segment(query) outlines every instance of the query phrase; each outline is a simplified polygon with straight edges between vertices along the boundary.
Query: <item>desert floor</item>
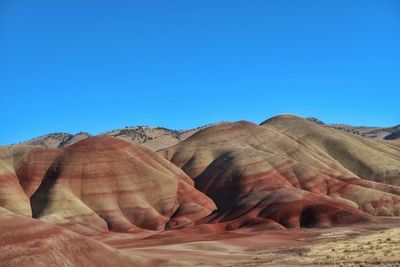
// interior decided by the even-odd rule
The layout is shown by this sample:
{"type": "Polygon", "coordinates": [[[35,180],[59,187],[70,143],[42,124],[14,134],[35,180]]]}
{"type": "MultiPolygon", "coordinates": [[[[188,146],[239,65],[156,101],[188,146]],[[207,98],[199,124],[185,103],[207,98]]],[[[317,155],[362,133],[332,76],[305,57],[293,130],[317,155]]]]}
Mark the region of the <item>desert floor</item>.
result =
{"type": "Polygon", "coordinates": [[[101,237],[102,241],[119,249],[123,254],[140,256],[150,259],[158,259],[162,260],[156,265],[165,266],[377,266],[400,266],[400,219],[388,219],[383,223],[319,229],[285,230],[265,230],[261,231],[253,230],[243,230],[226,233],[212,233],[206,234],[203,228],[188,235],[188,230],[163,232],[156,235],[136,235],[133,239],[131,234],[125,234],[101,237]]]}

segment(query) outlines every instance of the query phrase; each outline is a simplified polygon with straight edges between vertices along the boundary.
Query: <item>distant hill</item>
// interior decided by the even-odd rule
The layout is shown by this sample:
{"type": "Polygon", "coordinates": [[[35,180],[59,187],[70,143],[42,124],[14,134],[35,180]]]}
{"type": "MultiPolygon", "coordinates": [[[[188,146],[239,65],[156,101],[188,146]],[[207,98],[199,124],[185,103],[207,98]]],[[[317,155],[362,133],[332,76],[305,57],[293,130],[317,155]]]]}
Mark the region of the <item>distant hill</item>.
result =
{"type": "MultiPolygon", "coordinates": [[[[174,145],[186,139],[201,130],[210,126],[219,124],[223,122],[218,122],[187,130],[176,130],[162,127],[152,126],[133,126],[109,131],[99,134],[99,136],[105,135],[117,138],[144,146],[153,151],[157,151],[174,145]]],[[[400,125],[392,127],[379,127],[355,126],[344,124],[326,124],[322,121],[316,118],[311,117],[306,119],[320,125],[368,138],[383,140],[400,140],[400,125]]],[[[80,132],[76,134],[64,133],[49,133],[18,144],[57,148],[68,146],[91,136],[89,133],[84,132],[80,132]]]]}
{"type": "Polygon", "coordinates": [[[377,127],[359,126],[355,126],[344,124],[326,124],[320,120],[316,118],[306,118],[309,120],[321,125],[332,128],[342,131],[362,136],[368,138],[377,139],[392,140],[399,139],[400,135],[400,125],[395,126],[391,127],[377,127]]]}
{"type": "Polygon", "coordinates": [[[90,134],[83,132],[81,132],[76,134],[62,133],[52,133],[40,136],[24,142],[20,143],[20,144],[37,146],[48,147],[54,147],[52,148],[62,147],[66,146],[71,145],[79,141],[91,136],[90,134]]]}
{"type": "MultiPolygon", "coordinates": [[[[99,136],[107,136],[114,137],[137,144],[143,145],[151,150],[156,151],[176,144],[192,135],[198,131],[212,125],[219,124],[215,123],[187,130],[175,130],[161,127],[145,126],[137,126],[127,127],[106,132],[99,134],[99,136]]],[[[71,145],[79,141],[87,138],[91,136],[89,133],[81,132],[76,134],[64,133],[52,133],[40,136],[19,144],[46,147],[59,148],[71,145]]]]}
{"type": "Polygon", "coordinates": [[[200,130],[215,124],[211,124],[187,130],[175,130],[162,127],[143,126],[127,127],[120,129],[114,130],[100,134],[100,135],[104,135],[119,138],[131,142],[145,146],[151,150],[155,151],[172,146],[189,137],[200,130]]]}

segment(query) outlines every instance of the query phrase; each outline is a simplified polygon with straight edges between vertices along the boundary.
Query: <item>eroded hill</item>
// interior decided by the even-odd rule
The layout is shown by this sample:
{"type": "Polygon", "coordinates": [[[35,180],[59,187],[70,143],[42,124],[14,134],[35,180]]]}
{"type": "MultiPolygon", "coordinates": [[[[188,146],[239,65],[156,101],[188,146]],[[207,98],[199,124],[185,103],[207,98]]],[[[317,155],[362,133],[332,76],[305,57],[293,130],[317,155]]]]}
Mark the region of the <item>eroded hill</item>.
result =
{"type": "Polygon", "coordinates": [[[290,227],[330,226],[372,220],[376,216],[400,216],[400,150],[395,147],[321,126],[302,118],[290,115],[284,115],[272,118],[259,125],[244,121],[232,123],[226,123],[210,127],[199,132],[182,142],[159,153],[184,170],[195,182],[196,188],[208,195],[217,205],[218,211],[208,218],[210,222],[221,222],[237,220],[239,224],[260,223],[290,227]]]}

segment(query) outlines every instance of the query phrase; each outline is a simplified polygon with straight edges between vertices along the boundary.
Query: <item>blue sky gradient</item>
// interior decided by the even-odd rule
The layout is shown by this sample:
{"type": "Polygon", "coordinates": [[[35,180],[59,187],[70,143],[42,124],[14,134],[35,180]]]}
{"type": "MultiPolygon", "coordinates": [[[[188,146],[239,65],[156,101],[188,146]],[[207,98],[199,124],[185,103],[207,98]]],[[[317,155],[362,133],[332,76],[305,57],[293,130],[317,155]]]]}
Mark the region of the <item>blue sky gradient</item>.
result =
{"type": "Polygon", "coordinates": [[[42,1],[0,0],[0,110],[1,118],[0,145],[9,144],[50,132],[71,132],[86,131],[94,134],[128,125],[155,125],[178,129],[190,128],[217,121],[247,120],[258,123],[274,115],[286,113],[317,117],[329,123],[340,122],[358,125],[390,126],[400,123],[400,2],[395,0],[333,1],[150,1],[42,1]]]}

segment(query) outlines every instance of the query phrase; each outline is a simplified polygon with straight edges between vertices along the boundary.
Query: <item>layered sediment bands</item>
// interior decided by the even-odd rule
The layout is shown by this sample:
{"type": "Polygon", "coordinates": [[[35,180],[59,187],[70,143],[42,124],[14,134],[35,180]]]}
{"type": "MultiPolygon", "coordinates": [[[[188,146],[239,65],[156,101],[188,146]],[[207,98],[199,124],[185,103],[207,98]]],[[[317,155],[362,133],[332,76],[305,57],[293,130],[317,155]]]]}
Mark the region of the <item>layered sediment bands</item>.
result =
{"type": "Polygon", "coordinates": [[[56,158],[61,154],[61,150],[58,149],[48,148],[35,147],[23,155],[23,156],[17,165],[14,166],[17,175],[21,186],[27,196],[30,197],[34,194],[42,182],[43,179],[56,158]]]}
{"type": "Polygon", "coordinates": [[[215,207],[212,201],[194,188],[192,180],[182,171],[169,162],[145,148],[114,138],[102,136],[88,138],[73,145],[64,148],[48,169],[40,185],[30,199],[34,217],[62,224],[76,224],[101,231],[108,228],[114,231],[135,231],[139,228],[153,230],[160,230],[166,228],[177,228],[193,224],[197,220],[207,216],[215,207]]]}
{"type": "Polygon", "coordinates": [[[225,222],[238,219],[243,217],[247,218],[272,220],[286,227],[298,227],[323,226],[354,223],[372,220],[374,215],[395,216],[400,215],[399,179],[400,167],[400,151],[391,145],[366,139],[350,134],[345,134],[333,129],[328,129],[301,118],[293,116],[279,116],[264,123],[260,126],[247,122],[225,123],[207,128],[195,134],[181,143],[158,153],[183,169],[188,175],[194,179],[196,188],[205,193],[215,201],[218,210],[208,217],[210,222],[225,222]]]}
{"type": "Polygon", "coordinates": [[[73,145],[60,149],[27,146],[5,147],[0,149],[0,206],[14,213],[36,218],[52,223],[63,225],[78,232],[90,235],[110,230],[115,231],[134,231],[144,229],[152,230],[173,229],[192,225],[198,220],[208,215],[217,207],[207,196],[195,189],[192,179],[170,162],[145,148],[114,138],[101,136],[88,138],[73,145]]]}
{"type": "Polygon", "coordinates": [[[15,214],[4,209],[0,208],[0,265],[11,267],[40,266],[60,266],[75,267],[80,266],[84,267],[91,266],[147,266],[151,263],[139,257],[132,256],[128,257],[98,241],[73,232],[66,229],[37,220],[15,214]]]}
{"type": "Polygon", "coordinates": [[[29,201],[29,197],[25,194],[21,186],[17,175],[14,166],[19,164],[23,155],[29,151],[29,148],[17,148],[1,147],[0,150],[0,207],[2,207],[18,214],[25,215],[31,217],[31,210],[29,201]]]}
{"type": "Polygon", "coordinates": [[[388,142],[363,138],[359,136],[316,125],[309,121],[293,115],[287,115],[285,116],[276,116],[262,123],[262,126],[282,132],[290,138],[297,140],[312,151],[318,151],[323,155],[337,161],[341,165],[361,178],[392,185],[400,185],[400,170],[399,166],[400,158],[400,149],[392,145],[392,142],[388,142]]]}

